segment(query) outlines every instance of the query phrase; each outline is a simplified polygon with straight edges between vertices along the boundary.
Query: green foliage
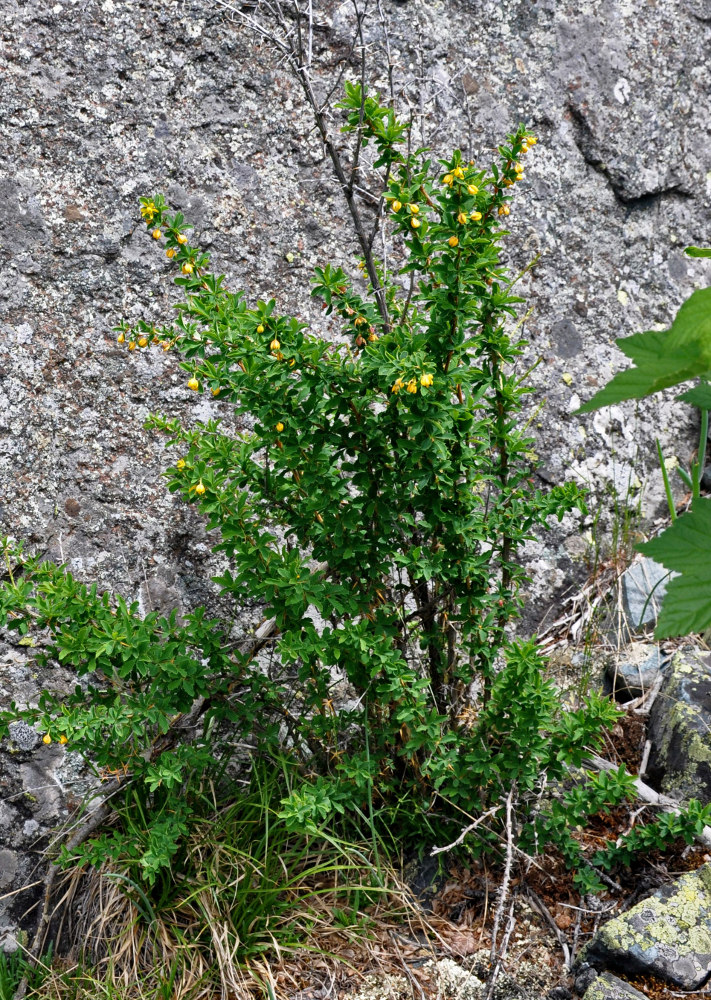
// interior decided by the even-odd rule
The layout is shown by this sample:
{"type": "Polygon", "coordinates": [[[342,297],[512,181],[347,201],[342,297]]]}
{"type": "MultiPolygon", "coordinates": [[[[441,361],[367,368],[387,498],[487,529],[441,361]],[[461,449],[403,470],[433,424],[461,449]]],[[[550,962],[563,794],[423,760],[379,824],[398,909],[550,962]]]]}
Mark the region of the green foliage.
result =
{"type": "Polygon", "coordinates": [[[655,637],[664,638],[702,631],[711,625],[711,560],[709,556],[711,545],[711,498],[697,498],[693,503],[690,511],[673,521],[671,525],[657,537],[639,546],[640,551],[656,560],[672,572],[680,574],[669,580],[655,632],[655,637]]]}
{"type": "MultiPolygon", "coordinates": [[[[577,412],[582,413],[628,399],[640,398],[700,376],[701,382],[677,397],[701,410],[698,452],[689,472],[678,467],[679,475],[692,496],[692,507],[683,517],[677,518],[667,471],[659,441],[657,446],[672,525],[656,538],[638,546],[639,550],[660,562],[667,570],[680,574],[669,581],[654,637],[661,639],[703,631],[711,625],[711,601],[708,596],[709,584],[709,552],[711,548],[711,500],[700,498],[700,480],[707,450],[708,414],[711,406],[711,288],[695,291],[682,306],[669,331],[650,331],[617,341],[618,345],[638,366],[618,374],[577,412]]],[[[685,252],[692,257],[711,257],[711,249],[688,247],[685,252]]]]}
{"type": "Polygon", "coordinates": [[[589,401],[580,408],[579,414],[630,399],[638,399],[660,390],[677,385],[694,377],[711,375],[711,288],[695,291],[680,308],[670,329],[665,331],[650,331],[617,340],[617,344],[626,356],[632,359],[636,367],[620,372],[589,401]]]}
{"type": "Polygon", "coordinates": [[[262,300],[252,306],[209,269],[209,257],[187,239],[185,220],[158,196],[142,199],[141,214],[156,239],[163,238],[183,296],[174,322],[160,327],[146,320],[118,325],[119,342],[138,350],[155,343],[179,351],[190,389],[231,403],[240,429],[215,419],[188,429],[169,417],[150,418],[179,455],[167,474],[169,488],[202,511],[229,566],[216,581],[224,596],[260,602],[278,637],[268,674],[258,659],[259,641],[236,646],[225,628],[199,610],[184,618],[138,615],[136,607],[83,586],[58,567],[39,563],[6,544],[6,563],[19,566],[0,587],[0,623],[37,644],[39,663],[72,665],[82,682],[65,701],[44,695],[39,711],[12,712],[85,753],[103,774],[131,778],[120,826],[83,846],[73,860],[120,863],[133,881],[159,893],[169,865],[182,866],[195,814],[194,781],[216,753],[216,734],[228,723],[236,740],[249,736],[255,759],[288,750],[302,777],[285,795],[278,814],[283,836],[324,836],[325,826],[369,834],[376,854],[383,830],[396,829],[402,848],[458,832],[461,814],[490,816],[474,850],[494,848],[505,827],[503,799],[517,789],[517,822],[532,830],[537,849],[565,842],[567,827],[622,793],[624,775],[588,781],[583,797],[560,793],[548,813],[537,816],[540,787],[558,788],[617,716],[611,704],[594,695],[577,711],[564,711],[535,643],[510,641],[524,576],[517,550],[549,521],[585,504],[571,483],[544,492],[534,487],[531,444],[521,416],[529,386],[517,366],[525,345],[516,336],[519,299],[500,253],[514,185],[523,177],[522,158],[536,142],[520,125],[487,168],[465,161],[459,151],[435,165],[424,150],[407,150],[407,128],[376,98],[349,84],[344,102],[346,129],[374,145],[402,265],[395,275],[376,259],[360,261],[362,274],[353,277],[330,262],[317,269],[312,293],[326,314],[322,333],[262,300]],[[180,730],[198,705],[201,725],[180,730]]]}

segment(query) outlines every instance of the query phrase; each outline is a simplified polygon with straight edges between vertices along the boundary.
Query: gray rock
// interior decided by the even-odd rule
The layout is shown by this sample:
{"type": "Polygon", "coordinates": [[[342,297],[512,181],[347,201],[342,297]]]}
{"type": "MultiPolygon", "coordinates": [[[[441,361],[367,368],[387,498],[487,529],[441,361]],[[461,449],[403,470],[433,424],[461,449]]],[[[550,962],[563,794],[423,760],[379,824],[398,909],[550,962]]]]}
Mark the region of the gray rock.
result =
{"type": "Polygon", "coordinates": [[[38,746],[41,741],[41,737],[35,730],[26,723],[22,721],[9,724],[9,734],[12,741],[20,750],[30,750],[38,746]]]}
{"type": "Polygon", "coordinates": [[[632,630],[637,630],[656,623],[670,573],[662,565],[647,557],[643,557],[632,564],[623,574],[621,582],[623,603],[629,626],[632,630]]]}
{"type": "Polygon", "coordinates": [[[657,646],[641,643],[632,643],[617,655],[607,660],[605,669],[607,677],[611,684],[614,695],[620,700],[629,700],[640,696],[649,690],[658,679],[669,657],[664,655],[657,646]]]}
{"type": "Polygon", "coordinates": [[[585,960],[598,967],[631,973],[653,974],[685,990],[698,990],[711,974],[711,865],[706,864],[696,871],[687,873],[675,881],[663,886],[652,896],[605,924],[585,950],[585,960]]]}
{"type": "Polygon", "coordinates": [[[672,658],[667,675],[649,716],[648,733],[652,746],[647,772],[651,781],[669,795],[680,799],[697,798],[703,803],[711,802],[711,655],[689,648],[678,651],[672,658]]]}
{"type": "Polygon", "coordinates": [[[646,1000],[645,995],[624,981],[606,971],[594,980],[584,995],[584,1000],[646,1000]]]}

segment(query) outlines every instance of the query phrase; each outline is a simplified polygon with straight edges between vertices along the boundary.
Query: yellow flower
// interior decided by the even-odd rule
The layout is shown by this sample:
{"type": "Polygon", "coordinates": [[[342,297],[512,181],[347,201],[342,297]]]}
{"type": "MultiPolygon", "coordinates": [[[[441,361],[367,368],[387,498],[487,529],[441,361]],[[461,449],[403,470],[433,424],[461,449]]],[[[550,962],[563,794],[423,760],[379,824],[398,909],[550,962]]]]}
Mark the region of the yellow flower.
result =
{"type": "Polygon", "coordinates": [[[453,183],[453,178],[451,174],[447,174],[442,178],[442,183],[451,187],[453,183]]]}
{"type": "Polygon", "coordinates": [[[218,396],[221,391],[221,387],[216,387],[211,390],[213,396],[218,396]]]}
{"type": "Polygon", "coordinates": [[[537,144],[538,140],[535,136],[529,135],[526,138],[526,142],[527,142],[529,146],[533,146],[537,144]]]}
{"type": "Polygon", "coordinates": [[[136,344],[135,341],[131,340],[128,345],[128,349],[133,352],[136,348],[136,344]]]}
{"type": "Polygon", "coordinates": [[[191,390],[196,391],[199,389],[199,382],[197,378],[193,376],[187,383],[188,386],[191,390]]]}
{"type": "Polygon", "coordinates": [[[415,378],[412,378],[408,383],[406,388],[408,393],[413,393],[413,394],[417,392],[417,382],[415,378]]]}
{"type": "Polygon", "coordinates": [[[462,212],[460,212],[457,217],[457,221],[462,225],[466,224],[468,220],[466,213],[462,212]]]}
{"type": "Polygon", "coordinates": [[[295,365],[295,359],[293,358],[289,360],[289,366],[292,367],[295,365]]]}
{"type": "Polygon", "coordinates": [[[511,187],[514,183],[514,181],[510,179],[506,178],[507,179],[504,179],[503,183],[505,187],[511,187]]]}
{"type": "Polygon", "coordinates": [[[470,218],[474,221],[479,221],[482,217],[482,213],[478,211],[472,211],[470,214],[470,218]]]}
{"type": "Polygon", "coordinates": [[[143,336],[138,339],[138,346],[142,348],[146,347],[148,343],[148,339],[144,336],[143,336]]]}
{"type": "Polygon", "coordinates": [[[183,245],[187,244],[188,240],[187,236],[181,233],[176,234],[176,239],[179,244],[183,245]]]}
{"type": "Polygon", "coordinates": [[[464,173],[463,169],[459,166],[453,170],[453,172],[454,176],[460,179],[464,178],[464,173]]]}
{"type": "Polygon", "coordinates": [[[278,351],[280,348],[280,343],[276,338],[271,341],[270,345],[270,349],[273,351],[278,351]]]}
{"type": "Polygon", "coordinates": [[[158,211],[153,201],[151,201],[141,207],[141,213],[142,217],[150,223],[155,215],[158,211]]]}
{"type": "Polygon", "coordinates": [[[159,240],[162,236],[162,234],[161,229],[157,228],[151,232],[154,239],[159,240]]]}
{"type": "Polygon", "coordinates": [[[184,274],[188,275],[192,273],[194,269],[193,265],[190,261],[186,261],[182,266],[181,269],[184,274]]]}
{"type": "Polygon", "coordinates": [[[516,172],[521,174],[524,172],[524,168],[522,164],[519,162],[514,163],[514,168],[516,172]]]}
{"type": "Polygon", "coordinates": [[[281,421],[276,424],[276,428],[277,432],[281,433],[284,429],[284,425],[281,421]]]}
{"type": "Polygon", "coordinates": [[[417,217],[411,219],[411,227],[417,229],[415,228],[419,228],[421,224],[421,219],[420,221],[417,217]]]}
{"type": "Polygon", "coordinates": [[[414,203],[412,203],[408,205],[408,207],[409,211],[414,215],[418,214],[420,210],[418,205],[414,203]]]}
{"type": "Polygon", "coordinates": [[[261,325],[258,325],[256,332],[260,334],[264,332],[265,329],[263,325],[259,324],[261,325]]]}
{"type": "Polygon", "coordinates": [[[176,248],[171,248],[166,249],[166,256],[170,259],[172,259],[177,253],[177,252],[176,248]]]}
{"type": "Polygon", "coordinates": [[[125,334],[122,332],[118,335],[117,339],[117,343],[122,344],[125,342],[125,334]]]}
{"type": "Polygon", "coordinates": [[[392,392],[397,393],[403,388],[404,382],[402,378],[398,377],[392,387],[392,392]]]}
{"type": "Polygon", "coordinates": [[[180,471],[185,468],[186,464],[185,460],[181,458],[176,462],[176,468],[180,471]]]}
{"type": "Polygon", "coordinates": [[[429,373],[426,373],[421,376],[420,380],[420,384],[424,387],[428,387],[432,386],[434,379],[433,375],[429,373]]]}
{"type": "Polygon", "coordinates": [[[455,236],[453,236],[449,238],[448,243],[450,247],[454,248],[454,247],[458,246],[459,242],[458,238],[455,236]]]}
{"type": "Polygon", "coordinates": [[[400,211],[402,207],[402,203],[398,200],[397,199],[392,202],[392,203],[391,207],[393,212],[396,213],[400,211]]]}
{"type": "Polygon", "coordinates": [[[201,479],[198,484],[194,487],[195,491],[198,495],[202,495],[206,492],[206,488],[201,479]]]}
{"type": "Polygon", "coordinates": [[[368,336],[368,341],[372,343],[378,341],[378,335],[373,332],[371,332],[368,336]]]}
{"type": "Polygon", "coordinates": [[[528,152],[530,147],[529,146],[526,142],[524,142],[521,147],[521,153],[525,154],[526,153],[528,152]]]}
{"type": "Polygon", "coordinates": [[[59,743],[63,745],[65,745],[68,741],[68,737],[67,739],[66,735],[61,735],[59,739],[59,743]]]}
{"type": "Polygon", "coordinates": [[[498,216],[508,216],[510,213],[510,209],[508,205],[502,205],[498,210],[498,216]]]}
{"type": "Polygon", "coordinates": [[[52,740],[51,736],[48,733],[43,736],[43,743],[47,745],[51,744],[52,740]]]}
{"type": "Polygon", "coordinates": [[[477,194],[479,190],[477,186],[472,184],[471,184],[467,186],[467,190],[469,194],[473,196],[477,194]]]}

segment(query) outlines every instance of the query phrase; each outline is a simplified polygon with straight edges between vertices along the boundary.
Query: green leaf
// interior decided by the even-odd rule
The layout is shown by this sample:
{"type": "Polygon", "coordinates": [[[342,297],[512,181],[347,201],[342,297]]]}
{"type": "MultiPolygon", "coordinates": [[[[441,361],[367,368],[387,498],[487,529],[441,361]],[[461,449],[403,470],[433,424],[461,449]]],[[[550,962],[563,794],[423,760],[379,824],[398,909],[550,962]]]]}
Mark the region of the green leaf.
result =
{"type": "Polygon", "coordinates": [[[702,248],[694,246],[690,246],[684,250],[686,255],[696,258],[711,258],[711,248],[702,248]]]}
{"type": "Polygon", "coordinates": [[[666,331],[650,331],[617,340],[618,346],[637,366],[618,374],[589,401],[578,410],[579,414],[630,399],[636,399],[711,372],[711,288],[695,291],[680,308],[670,329],[666,331]]]}
{"type": "Polygon", "coordinates": [[[637,547],[640,551],[661,563],[669,570],[681,574],[669,582],[654,636],[659,639],[700,632],[711,626],[711,560],[709,556],[711,548],[711,498],[701,498],[694,501],[691,510],[678,518],[658,537],[637,547]]]}
{"type": "Polygon", "coordinates": [[[677,397],[681,401],[686,402],[701,409],[711,410],[711,386],[708,382],[703,382],[677,397]]]}

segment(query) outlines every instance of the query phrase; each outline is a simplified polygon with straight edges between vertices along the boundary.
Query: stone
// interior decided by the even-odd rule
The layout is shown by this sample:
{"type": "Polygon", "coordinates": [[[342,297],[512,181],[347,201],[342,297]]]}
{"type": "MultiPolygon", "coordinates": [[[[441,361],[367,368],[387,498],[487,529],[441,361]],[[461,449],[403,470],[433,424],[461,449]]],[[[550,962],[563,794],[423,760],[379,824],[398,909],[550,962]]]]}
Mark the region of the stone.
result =
{"type": "Polygon", "coordinates": [[[705,804],[711,801],[711,655],[688,647],[679,651],[672,657],[664,683],[650,711],[648,726],[648,736],[652,745],[647,770],[649,781],[669,796],[680,799],[696,798],[705,804]]]}
{"type": "Polygon", "coordinates": [[[646,1000],[646,996],[626,982],[609,973],[605,972],[594,980],[584,994],[584,1000],[646,1000]]]}
{"type": "Polygon", "coordinates": [[[621,583],[623,604],[628,626],[632,631],[639,630],[656,623],[670,573],[664,566],[647,557],[643,557],[632,564],[622,576],[621,583]]]}
{"type": "Polygon", "coordinates": [[[643,643],[632,643],[617,655],[606,660],[605,673],[612,686],[612,690],[616,698],[624,701],[636,698],[649,691],[659,677],[669,657],[664,655],[657,646],[643,643]]]}
{"type": "Polygon", "coordinates": [[[620,916],[613,918],[603,925],[585,951],[585,961],[597,967],[626,973],[652,974],[685,990],[699,990],[711,975],[711,864],[706,864],[696,871],[686,873],[676,880],[663,886],[649,898],[639,903],[620,916]]]}

